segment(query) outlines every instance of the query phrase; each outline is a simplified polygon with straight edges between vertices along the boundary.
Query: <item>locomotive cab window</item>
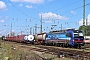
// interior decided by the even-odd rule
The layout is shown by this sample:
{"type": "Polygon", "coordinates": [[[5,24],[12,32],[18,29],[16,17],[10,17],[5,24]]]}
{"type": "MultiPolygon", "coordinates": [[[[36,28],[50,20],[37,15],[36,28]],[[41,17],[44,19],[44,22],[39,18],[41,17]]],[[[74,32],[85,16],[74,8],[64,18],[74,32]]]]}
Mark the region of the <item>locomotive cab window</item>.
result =
{"type": "Polygon", "coordinates": [[[79,37],[83,37],[84,36],[83,33],[74,33],[74,37],[78,38],[79,37]]]}
{"type": "Polygon", "coordinates": [[[79,33],[79,36],[84,36],[83,33],[79,33]]]}
{"type": "Polygon", "coordinates": [[[82,31],[75,30],[74,33],[75,38],[76,37],[80,36],[84,36],[82,31]]]}

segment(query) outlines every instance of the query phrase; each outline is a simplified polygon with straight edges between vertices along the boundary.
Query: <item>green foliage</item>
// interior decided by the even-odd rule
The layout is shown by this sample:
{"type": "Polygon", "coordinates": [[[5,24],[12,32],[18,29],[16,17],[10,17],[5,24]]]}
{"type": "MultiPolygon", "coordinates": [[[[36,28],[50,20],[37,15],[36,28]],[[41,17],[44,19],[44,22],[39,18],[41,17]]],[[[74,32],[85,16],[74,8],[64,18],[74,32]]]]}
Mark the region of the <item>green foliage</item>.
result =
{"type": "Polygon", "coordinates": [[[79,30],[83,30],[84,31],[84,35],[89,36],[90,36],[90,25],[86,25],[88,26],[81,26],[80,25],[79,30]]]}
{"type": "Polygon", "coordinates": [[[0,36],[0,40],[1,40],[6,36],[2,36],[1,38],[0,36]]]}
{"type": "Polygon", "coordinates": [[[2,40],[2,37],[0,37],[0,40],[2,40]]]}

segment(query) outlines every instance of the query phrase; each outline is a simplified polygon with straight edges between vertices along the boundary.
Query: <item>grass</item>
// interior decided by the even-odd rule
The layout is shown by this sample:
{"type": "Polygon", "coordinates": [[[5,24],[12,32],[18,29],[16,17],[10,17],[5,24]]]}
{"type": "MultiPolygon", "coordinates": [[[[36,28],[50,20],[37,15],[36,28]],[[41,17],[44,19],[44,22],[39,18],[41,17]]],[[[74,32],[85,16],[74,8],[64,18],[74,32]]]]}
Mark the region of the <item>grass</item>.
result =
{"type": "MultiPolygon", "coordinates": [[[[10,59],[8,60],[21,60],[19,59],[24,60],[25,60],[27,56],[27,59],[34,60],[41,60],[43,59],[39,57],[39,54],[38,54],[33,51],[28,50],[31,48],[29,47],[34,48],[38,48],[34,46],[30,46],[27,48],[23,48],[19,47],[22,45],[19,46],[18,44],[9,43],[5,43],[3,42],[1,43],[0,54],[0,60],[3,59],[4,60],[6,57],[10,59]],[[15,48],[17,49],[12,49],[15,48]]],[[[44,53],[42,53],[41,56],[43,56],[45,58],[53,60],[71,60],[73,59],[67,58],[59,58],[55,55],[44,53]]]]}
{"type": "Polygon", "coordinates": [[[19,52],[17,52],[17,50],[12,49],[12,46],[3,42],[1,44],[1,51],[0,49],[1,52],[0,53],[3,53],[0,55],[0,59],[4,59],[6,57],[10,58],[12,60],[16,60],[17,56],[18,58],[19,52]]]}
{"type": "Polygon", "coordinates": [[[25,60],[26,56],[28,56],[27,60],[28,59],[33,59],[31,60],[36,59],[38,59],[36,58],[40,59],[37,55],[32,52],[31,53],[28,49],[22,48],[19,47],[18,44],[12,44],[14,45],[7,43],[9,44],[7,44],[3,42],[1,44],[2,49],[1,47],[0,52],[1,53],[0,56],[0,60],[2,59],[3,60],[6,58],[9,58],[9,60],[25,60]],[[12,49],[15,48],[17,49],[12,49]]]}

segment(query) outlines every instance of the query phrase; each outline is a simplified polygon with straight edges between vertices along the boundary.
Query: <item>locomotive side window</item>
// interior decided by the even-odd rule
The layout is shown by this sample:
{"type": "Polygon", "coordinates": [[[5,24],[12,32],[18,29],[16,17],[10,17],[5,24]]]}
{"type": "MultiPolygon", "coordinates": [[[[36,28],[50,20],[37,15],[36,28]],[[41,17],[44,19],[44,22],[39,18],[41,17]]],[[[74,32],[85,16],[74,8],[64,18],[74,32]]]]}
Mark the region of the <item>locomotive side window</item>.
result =
{"type": "Polygon", "coordinates": [[[45,36],[48,37],[48,35],[45,36]]]}
{"type": "Polygon", "coordinates": [[[71,33],[67,33],[66,36],[71,37],[72,37],[71,33]]]}

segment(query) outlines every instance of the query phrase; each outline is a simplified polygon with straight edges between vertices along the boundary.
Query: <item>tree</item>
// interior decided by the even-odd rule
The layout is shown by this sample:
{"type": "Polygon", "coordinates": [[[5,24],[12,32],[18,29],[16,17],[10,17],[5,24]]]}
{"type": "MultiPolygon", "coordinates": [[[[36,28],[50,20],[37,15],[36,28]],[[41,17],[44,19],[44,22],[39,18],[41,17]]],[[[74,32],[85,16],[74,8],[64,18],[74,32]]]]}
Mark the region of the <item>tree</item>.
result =
{"type": "Polygon", "coordinates": [[[2,36],[1,38],[0,36],[0,40],[4,40],[2,39],[6,36],[2,36]]]}
{"type": "Polygon", "coordinates": [[[88,26],[83,26],[85,27],[81,26],[80,25],[79,30],[83,30],[83,27],[84,29],[83,33],[84,31],[84,35],[89,36],[90,36],[90,25],[86,25],[88,26]]]}

